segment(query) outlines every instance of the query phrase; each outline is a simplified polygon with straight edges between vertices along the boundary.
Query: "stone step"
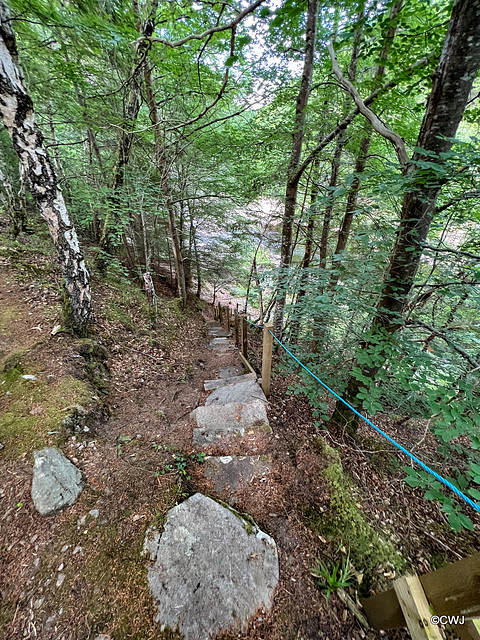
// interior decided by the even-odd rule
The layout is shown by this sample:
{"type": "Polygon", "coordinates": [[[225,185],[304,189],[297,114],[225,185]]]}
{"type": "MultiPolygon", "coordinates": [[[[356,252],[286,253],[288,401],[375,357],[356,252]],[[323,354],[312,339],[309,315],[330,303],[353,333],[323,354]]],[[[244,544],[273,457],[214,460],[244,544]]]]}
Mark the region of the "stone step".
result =
{"type": "Polygon", "coordinates": [[[263,480],[267,476],[271,469],[271,457],[267,455],[257,456],[206,456],[203,469],[206,477],[213,481],[215,491],[222,496],[228,497],[229,503],[234,504],[238,501],[235,495],[239,493],[255,480],[263,480]]]}
{"type": "Polygon", "coordinates": [[[233,350],[233,346],[228,343],[229,342],[223,343],[215,343],[212,341],[208,346],[209,349],[216,353],[220,354],[224,354],[233,350]]]}
{"type": "Polygon", "coordinates": [[[227,366],[225,367],[220,367],[219,370],[219,378],[223,379],[241,375],[245,370],[245,369],[239,366],[227,366]]]}
{"type": "Polygon", "coordinates": [[[212,327],[214,328],[209,329],[208,334],[212,337],[231,337],[231,332],[230,332],[226,330],[221,327],[215,328],[217,327],[212,327]]]}
{"type": "Polygon", "coordinates": [[[259,400],[247,404],[235,403],[220,405],[201,406],[191,412],[190,417],[196,421],[197,427],[193,432],[193,439],[196,444],[203,444],[222,443],[233,438],[238,439],[244,438],[248,429],[248,435],[253,435],[257,432],[271,433],[265,406],[265,403],[259,400]]]}
{"type": "Polygon", "coordinates": [[[205,391],[209,391],[214,390],[221,387],[239,383],[249,380],[256,380],[257,377],[255,373],[250,373],[242,375],[236,375],[231,377],[211,380],[206,380],[204,383],[204,387],[205,391]]]}
{"type": "Polygon", "coordinates": [[[266,404],[267,400],[261,388],[254,379],[250,379],[235,384],[231,384],[217,388],[205,401],[205,406],[215,405],[220,406],[227,405],[233,403],[240,403],[244,405],[259,401],[266,404]]]}

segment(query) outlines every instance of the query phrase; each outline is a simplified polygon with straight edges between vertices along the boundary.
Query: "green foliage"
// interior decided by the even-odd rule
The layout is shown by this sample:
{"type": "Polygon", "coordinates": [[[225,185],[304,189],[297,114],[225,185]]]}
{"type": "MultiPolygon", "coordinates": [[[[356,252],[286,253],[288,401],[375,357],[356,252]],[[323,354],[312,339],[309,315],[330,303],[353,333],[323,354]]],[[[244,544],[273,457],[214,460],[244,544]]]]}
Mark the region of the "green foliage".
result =
{"type": "Polygon", "coordinates": [[[172,456],[173,462],[164,464],[164,467],[160,473],[164,475],[168,473],[174,472],[179,474],[181,478],[187,481],[191,479],[188,473],[188,465],[190,462],[203,464],[206,454],[203,452],[188,454],[180,451],[176,451],[175,448],[169,445],[163,445],[154,441],[152,445],[157,452],[170,452],[173,450],[172,456]]]}
{"type": "MultiPolygon", "coordinates": [[[[324,562],[319,560],[316,567],[312,568],[310,572],[315,579],[317,585],[324,593],[327,605],[330,597],[337,589],[345,589],[351,586],[354,582],[355,575],[350,565],[350,553],[348,552],[346,556],[340,554],[340,559],[334,560],[329,558],[324,562]]],[[[340,546],[337,552],[337,557],[340,553],[340,546]]]]}

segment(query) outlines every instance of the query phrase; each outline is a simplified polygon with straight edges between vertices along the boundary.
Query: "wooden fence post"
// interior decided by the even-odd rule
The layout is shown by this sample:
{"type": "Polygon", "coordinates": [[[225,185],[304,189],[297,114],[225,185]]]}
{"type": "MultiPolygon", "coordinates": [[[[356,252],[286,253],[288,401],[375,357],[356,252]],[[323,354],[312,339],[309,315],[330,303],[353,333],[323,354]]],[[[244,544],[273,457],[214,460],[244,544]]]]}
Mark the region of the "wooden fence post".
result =
{"type": "Polygon", "coordinates": [[[431,623],[431,617],[430,606],[420,581],[417,575],[413,575],[397,579],[394,583],[394,589],[405,618],[412,640],[442,640],[443,637],[438,626],[431,623]]]}
{"type": "Polygon", "coordinates": [[[239,347],[239,320],[238,313],[234,313],[234,323],[235,341],[235,345],[239,347]]]}
{"type": "Polygon", "coordinates": [[[226,309],[225,307],[226,315],[226,328],[228,332],[230,329],[230,307],[227,305],[226,309]]]}
{"type": "Polygon", "coordinates": [[[218,303],[218,318],[217,318],[220,325],[222,324],[222,308],[220,303],[218,303]]]}
{"type": "Polygon", "coordinates": [[[271,383],[271,371],[272,357],[273,337],[271,333],[273,329],[273,323],[266,323],[263,328],[263,342],[262,365],[262,388],[266,397],[268,397],[270,393],[271,383]]]}
{"type": "Polygon", "coordinates": [[[245,313],[241,313],[241,336],[242,340],[241,351],[243,356],[247,359],[248,351],[247,325],[247,317],[245,313]]]}

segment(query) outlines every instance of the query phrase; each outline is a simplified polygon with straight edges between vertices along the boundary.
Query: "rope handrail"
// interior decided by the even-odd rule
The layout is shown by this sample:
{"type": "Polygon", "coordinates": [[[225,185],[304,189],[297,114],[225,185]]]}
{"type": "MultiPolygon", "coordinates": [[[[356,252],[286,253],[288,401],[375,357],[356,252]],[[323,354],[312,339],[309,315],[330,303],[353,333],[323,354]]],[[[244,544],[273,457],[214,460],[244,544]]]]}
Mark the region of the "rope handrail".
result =
{"type": "MultiPolygon", "coordinates": [[[[356,415],[363,420],[378,433],[424,470],[449,489],[476,511],[480,513],[480,505],[466,495],[448,480],[432,469],[404,447],[364,416],[350,404],[334,391],[298,359],[281,341],[270,329],[268,332],[273,338],[284,350],[293,359],[326,390],[347,407],[356,415]]],[[[246,320],[246,322],[258,328],[263,329],[264,325],[259,325],[247,319],[244,314],[240,314],[239,312],[234,310],[234,313],[246,320]]]]}
{"type": "Polygon", "coordinates": [[[269,332],[277,343],[304,369],[331,394],[338,400],[339,400],[355,414],[363,420],[377,432],[427,472],[457,495],[461,499],[478,512],[480,512],[480,505],[471,499],[449,481],[437,473],[404,447],[397,442],[358,411],[334,391],[311,371],[270,331],[269,332]]]}

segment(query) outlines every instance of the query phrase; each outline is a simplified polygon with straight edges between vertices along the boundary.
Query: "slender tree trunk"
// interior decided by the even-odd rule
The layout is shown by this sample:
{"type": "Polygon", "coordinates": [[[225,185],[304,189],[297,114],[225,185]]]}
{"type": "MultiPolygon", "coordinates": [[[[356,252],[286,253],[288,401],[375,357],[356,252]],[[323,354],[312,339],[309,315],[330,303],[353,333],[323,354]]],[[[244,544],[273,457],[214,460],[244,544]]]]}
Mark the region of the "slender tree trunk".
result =
{"type": "Polygon", "coordinates": [[[328,289],[333,290],[338,282],[340,274],[339,270],[341,259],[341,254],[346,248],[352,224],[357,208],[357,201],[360,188],[361,176],[365,169],[371,138],[371,128],[369,124],[369,130],[361,140],[360,149],[356,160],[355,169],[355,175],[348,196],[344,216],[340,227],[334,252],[334,258],[333,269],[328,289]]]}
{"type": "Polygon", "coordinates": [[[146,94],[150,120],[154,127],[156,162],[160,177],[168,219],[169,236],[171,240],[174,259],[178,292],[184,306],[187,301],[187,294],[184,262],[179,235],[176,224],[175,213],[175,209],[172,200],[169,177],[169,168],[166,155],[166,151],[163,143],[159,126],[159,119],[152,88],[150,68],[145,64],[144,71],[146,94]]]}
{"type": "Polygon", "coordinates": [[[290,176],[298,170],[302,152],[306,118],[306,109],[310,93],[316,40],[318,4],[316,0],[309,0],[307,14],[306,39],[304,65],[300,88],[296,104],[296,111],[294,128],[292,138],[292,149],[289,163],[282,234],[280,266],[274,323],[274,331],[280,337],[283,330],[284,315],[287,293],[288,272],[290,268],[292,255],[292,233],[295,216],[299,180],[292,181],[290,176]]]}
{"type": "Polygon", "coordinates": [[[313,174],[310,201],[310,208],[307,226],[304,253],[300,267],[301,271],[300,278],[300,287],[295,304],[295,312],[293,316],[289,333],[289,342],[293,343],[297,343],[301,322],[301,314],[302,301],[306,294],[306,284],[307,276],[306,271],[310,266],[313,253],[313,239],[315,224],[315,219],[316,211],[315,204],[318,196],[319,170],[320,161],[317,157],[314,162],[312,172],[313,174]]]}
{"type": "Polygon", "coordinates": [[[345,138],[345,132],[342,132],[338,137],[332,161],[331,171],[331,175],[329,183],[330,191],[327,205],[325,209],[320,244],[320,253],[319,266],[321,270],[326,268],[328,244],[329,235],[335,200],[333,192],[337,185],[341,159],[345,138]]]}
{"type": "MultiPolygon", "coordinates": [[[[154,20],[159,0],[152,0],[149,18],[142,22],[139,13],[138,0],[132,0],[133,11],[136,19],[136,28],[139,34],[145,36],[136,46],[134,60],[129,89],[124,105],[124,119],[118,144],[117,159],[110,202],[115,219],[119,221],[118,211],[121,201],[121,191],[125,182],[125,172],[130,159],[130,154],[134,137],[134,130],[141,104],[141,91],[142,73],[150,46],[148,39],[153,33],[155,26],[154,20]]],[[[108,215],[106,216],[100,241],[101,247],[106,247],[110,244],[108,234],[108,215]]],[[[125,245],[125,238],[122,232],[122,238],[125,245]]]]}
{"type": "Polygon", "coordinates": [[[14,148],[19,157],[22,171],[40,213],[48,224],[50,233],[57,250],[70,302],[73,319],[78,328],[83,329],[88,321],[91,309],[91,295],[89,281],[89,275],[73,224],[70,220],[61,189],[58,185],[53,164],[43,142],[43,136],[35,120],[33,103],[24,86],[23,75],[18,62],[18,52],[8,9],[4,2],[0,2],[0,112],[5,126],[12,140],[14,148]]]}
{"type": "MultiPolygon", "coordinates": [[[[377,312],[370,329],[385,336],[394,334],[402,325],[404,309],[420,263],[423,249],[433,217],[436,201],[444,182],[433,169],[419,170],[415,164],[426,157],[432,162],[432,155],[425,156],[422,150],[435,153],[435,162],[440,165],[445,161],[440,155],[449,151],[464,113],[470,93],[480,65],[480,3],[472,0],[456,0],[452,13],[442,54],[433,78],[433,83],[416,146],[419,150],[415,152],[407,168],[413,184],[404,195],[400,224],[377,308],[377,312]]],[[[358,419],[356,415],[338,401],[331,422],[345,426],[351,433],[355,433],[358,419]]],[[[356,397],[362,384],[351,375],[347,387],[346,398],[351,404],[359,406],[356,397]]],[[[375,366],[363,367],[363,375],[373,379],[387,357],[383,351],[376,360],[375,366]]],[[[366,350],[370,345],[366,341],[359,347],[366,350]]]]}
{"type": "MultiPolygon", "coordinates": [[[[361,174],[364,172],[368,155],[373,130],[371,124],[367,123],[365,133],[361,141],[358,155],[357,155],[355,167],[355,175],[348,196],[344,216],[338,234],[336,247],[334,253],[334,266],[329,285],[330,292],[335,288],[339,278],[339,270],[342,253],[346,248],[352,224],[357,208],[357,201],[359,193],[361,181],[361,174]]],[[[380,58],[384,63],[387,59],[395,38],[398,22],[397,18],[404,4],[404,0],[397,0],[391,9],[389,16],[391,25],[384,36],[382,48],[380,54],[380,58]]],[[[385,73],[385,67],[383,63],[377,66],[374,79],[374,89],[380,87],[382,79],[385,73]]],[[[375,99],[371,104],[371,108],[375,104],[375,99]]],[[[351,77],[348,78],[353,81],[351,77]]]]}

